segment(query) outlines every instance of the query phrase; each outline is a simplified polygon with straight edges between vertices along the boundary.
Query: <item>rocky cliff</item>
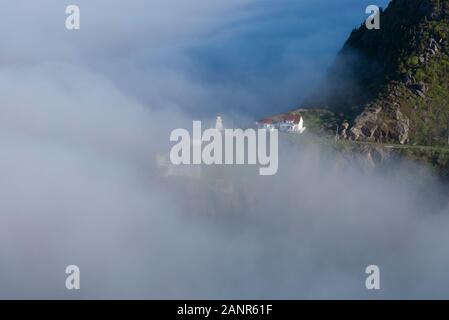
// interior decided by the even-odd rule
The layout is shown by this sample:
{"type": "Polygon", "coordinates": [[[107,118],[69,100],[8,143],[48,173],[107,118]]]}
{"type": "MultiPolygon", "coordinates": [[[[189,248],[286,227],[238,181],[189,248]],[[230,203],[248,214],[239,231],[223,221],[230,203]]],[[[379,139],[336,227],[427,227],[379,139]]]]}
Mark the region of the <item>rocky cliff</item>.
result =
{"type": "Polygon", "coordinates": [[[381,11],[381,26],[379,30],[368,30],[364,24],[352,32],[330,70],[325,86],[328,90],[325,95],[320,94],[320,98],[312,97],[308,104],[321,106],[325,105],[344,118],[339,128],[342,137],[351,140],[439,146],[448,144],[449,130],[449,0],[392,0],[387,9],[381,11]]]}

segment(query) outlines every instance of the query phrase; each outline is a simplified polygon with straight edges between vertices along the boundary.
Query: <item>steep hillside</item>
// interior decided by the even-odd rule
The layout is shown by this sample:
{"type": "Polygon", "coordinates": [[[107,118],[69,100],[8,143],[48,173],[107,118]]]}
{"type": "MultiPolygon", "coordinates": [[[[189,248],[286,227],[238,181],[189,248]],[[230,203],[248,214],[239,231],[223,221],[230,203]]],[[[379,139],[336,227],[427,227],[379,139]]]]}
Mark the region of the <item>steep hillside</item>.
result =
{"type": "Polygon", "coordinates": [[[352,32],[329,72],[326,94],[311,99],[308,103],[318,106],[325,105],[349,122],[348,130],[340,124],[339,128],[343,128],[342,137],[352,140],[440,146],[448,145],[449,133],[449,0],[392,0],[387,9],[381,12],[381,30],[368,30],[364,24],[352,32]]]}

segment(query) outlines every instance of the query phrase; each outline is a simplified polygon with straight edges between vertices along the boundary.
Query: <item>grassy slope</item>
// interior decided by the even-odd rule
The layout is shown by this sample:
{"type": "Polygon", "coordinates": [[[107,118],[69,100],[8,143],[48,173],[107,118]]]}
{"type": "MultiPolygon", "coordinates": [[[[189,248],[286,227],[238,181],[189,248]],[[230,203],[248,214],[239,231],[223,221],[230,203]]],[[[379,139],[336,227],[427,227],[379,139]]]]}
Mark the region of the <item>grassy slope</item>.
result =
{"type": "MultiPolygon", "coordinates": [[[[302,114],[309,133],[318,133],[324,137],[316,143],[331,143],[338,149],[351,149],[355,143],[340,141],[335,143],[334,138],[337,128],[341,128],[344,121],[348,121],[352,125],[356,117],[366,108],[381,109],[377,125],[388,138],[388,131],[394,132],[397,107],[410,121],[410,143],[404,146],[389,138],[380,140],[388,142],[384,144],[361,141],[357,142],[359,146],[368,145],[392,150],[400,155],[416,161],[428,164],[441,175],[449,177],[449,150],[448,146],[449,126],[449,0],[393,0],[387,9],[381,15],[381,30],[367,30],[364,25],[354,30],[345,44],[329,74],[329,84],[333,89],[325,94],[321,92],[308,103],[312,105],[326,105],[330,108],[306,110],[300,109],[291,112],[302,114]],[[438,42],[438,53],[429,55],[432,39],[438,42]],[[424,95],[417,94],[416,85],[425,87],[424,95]]],[[[274,115],[273,119],[280,118],[274,115]]]]}
{"type": "Polygon", "coordinates": [[[381,30],[367,30],[364,24],[353,31],[339,54],[335,63],[330,69],[328,83],[329,93],[320,95],[316,102],[311,105],[327,105],[338,114],[344,113],[352,125],[357,117],[366,109],[382,110],[374,125],[378,127],[380,138],[391,141],[398,139],[396,126],[397,122],[396,110],[399,109],[410,121],[410,144],[439,146],[447,144],[449,132],[449,0],[393,0],[381,16],[381,30]],[[429,53],[436,40],[438,48],[437,53],[429,53]],[[424,95],[417,92],[416,87],[425,86],[424,95]]]}

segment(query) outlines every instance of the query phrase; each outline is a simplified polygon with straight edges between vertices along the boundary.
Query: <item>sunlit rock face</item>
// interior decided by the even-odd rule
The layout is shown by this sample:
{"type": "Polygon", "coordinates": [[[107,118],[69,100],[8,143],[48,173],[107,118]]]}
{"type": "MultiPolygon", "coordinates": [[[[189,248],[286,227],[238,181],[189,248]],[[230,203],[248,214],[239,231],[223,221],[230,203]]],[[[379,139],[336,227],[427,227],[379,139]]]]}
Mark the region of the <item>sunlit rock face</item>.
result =
{"type": "Polygon", "coordinates": [[[317,99],[319,105],[326,105],[335,111],[343,113],[351,126],[348,137],[353,140],[425,145],[447,145],[449,133],[448,123],[449,119],[449,5],[448,1],[428,0],[394,0],[380,13],[380,30],[369,30],[363,25],[352,32],[330,70],[326,87],[329,91],[317,99]]]}

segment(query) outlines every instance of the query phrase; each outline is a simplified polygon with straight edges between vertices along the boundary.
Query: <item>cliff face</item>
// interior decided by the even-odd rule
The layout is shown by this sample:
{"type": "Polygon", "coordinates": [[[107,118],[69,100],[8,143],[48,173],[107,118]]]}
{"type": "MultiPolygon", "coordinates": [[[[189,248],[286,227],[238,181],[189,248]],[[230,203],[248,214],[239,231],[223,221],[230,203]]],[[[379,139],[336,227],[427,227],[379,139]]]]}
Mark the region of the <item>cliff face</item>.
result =
{"type": "Polygon", "coordinates": [[[381,12],[381,30],[369,30],[363,25],[352,32],[329,72],[328,81],[326,87],[330,88],[323,98],[313,100],[315,104],[328,106],[349,121],[350,127],[343,132],[346,139],[382,142],[397,142],[403,144],[438,145],[447,145],[449,134],[449,0],[392,0],[387,9],[381,12]]]}

